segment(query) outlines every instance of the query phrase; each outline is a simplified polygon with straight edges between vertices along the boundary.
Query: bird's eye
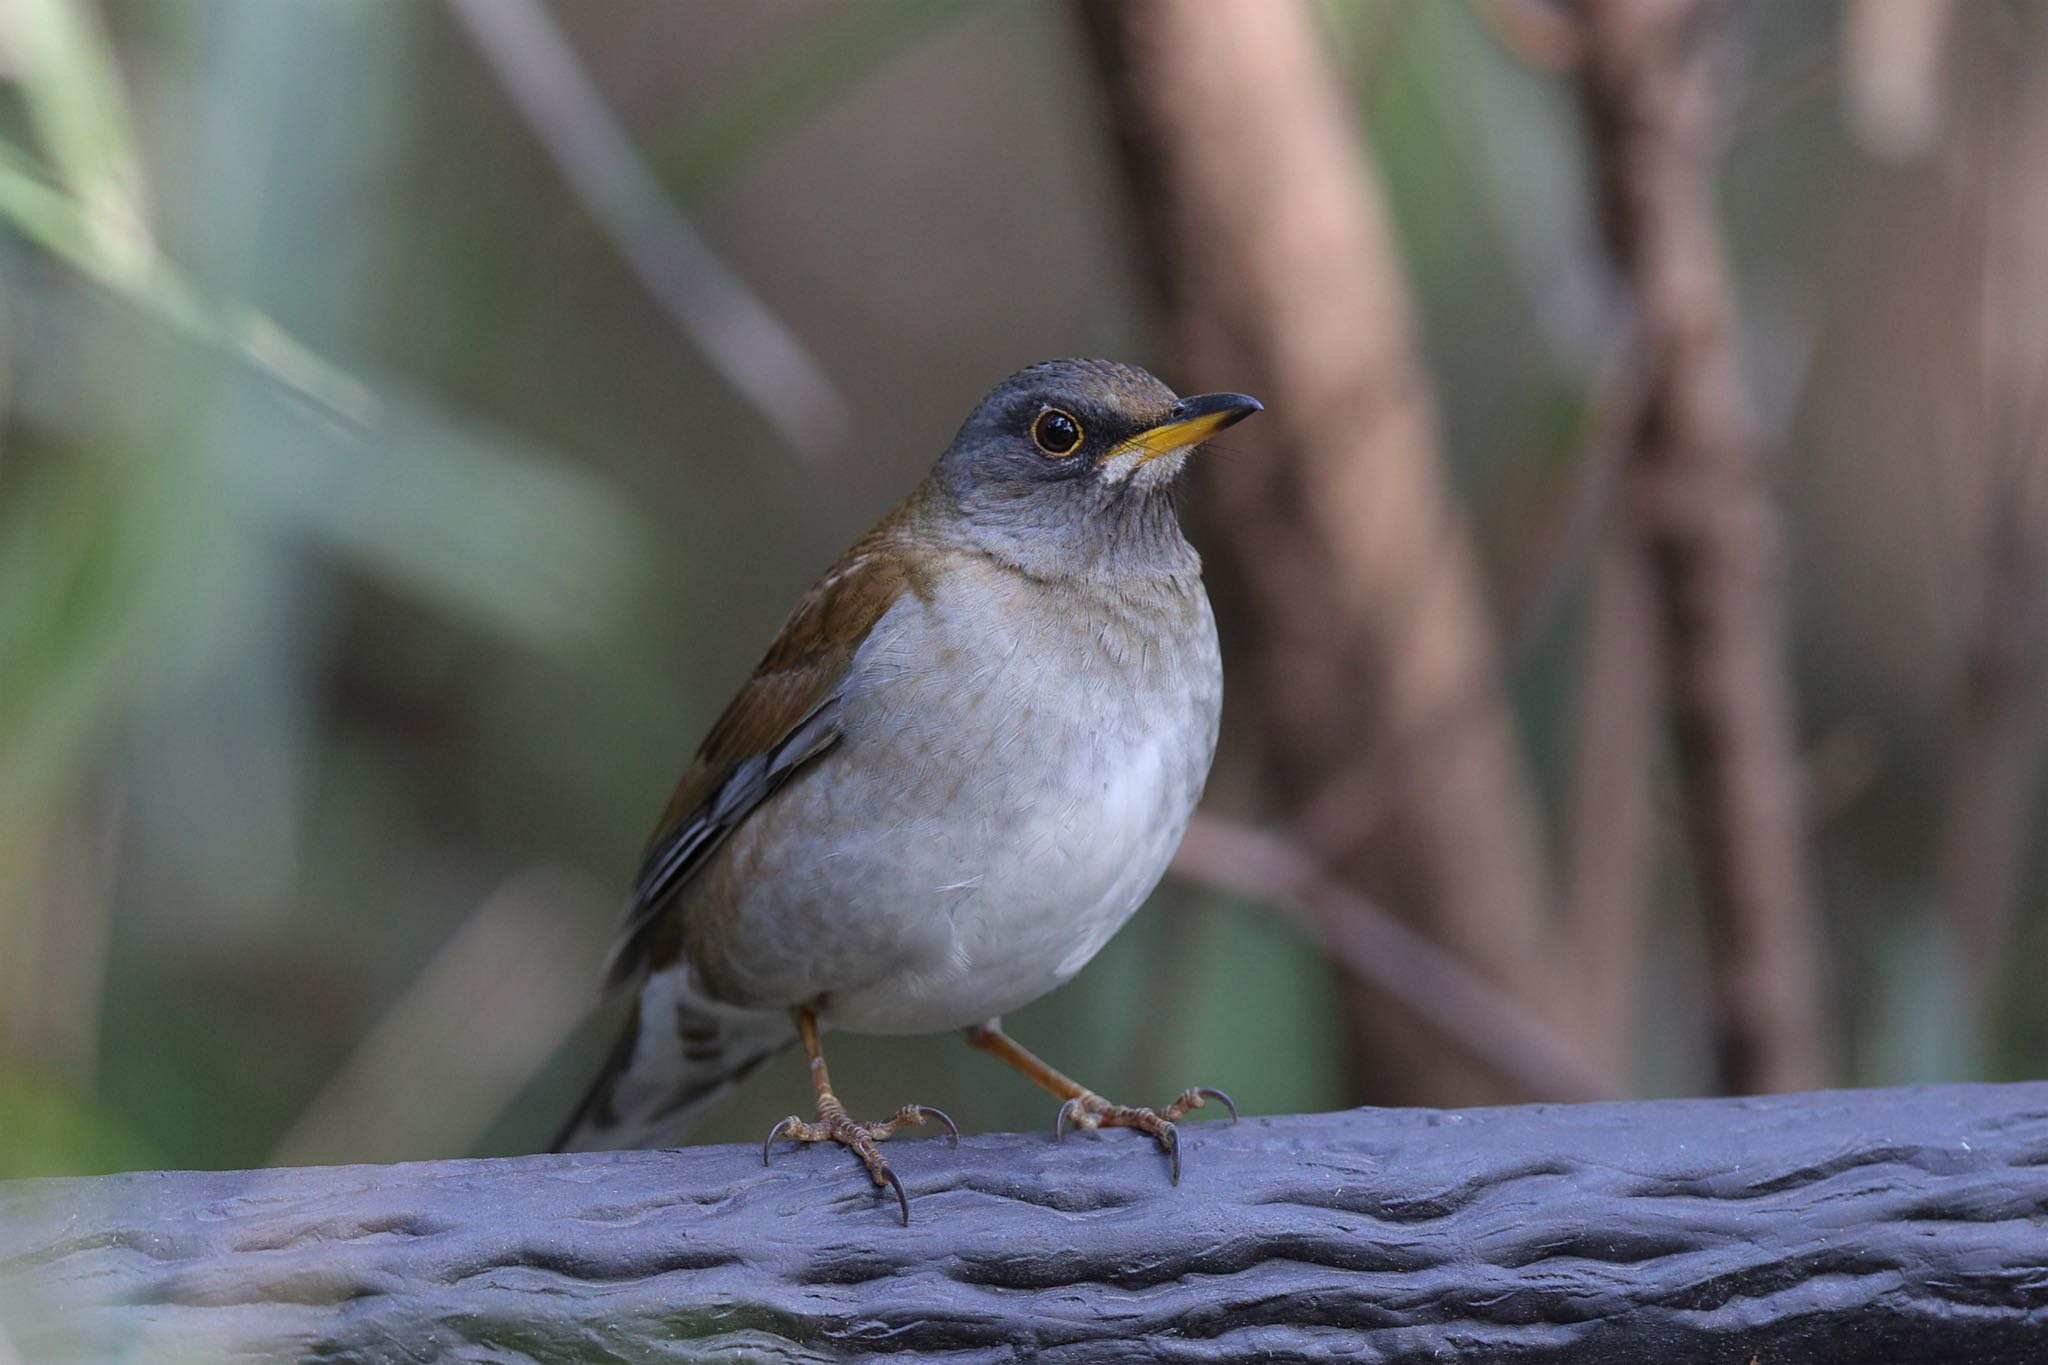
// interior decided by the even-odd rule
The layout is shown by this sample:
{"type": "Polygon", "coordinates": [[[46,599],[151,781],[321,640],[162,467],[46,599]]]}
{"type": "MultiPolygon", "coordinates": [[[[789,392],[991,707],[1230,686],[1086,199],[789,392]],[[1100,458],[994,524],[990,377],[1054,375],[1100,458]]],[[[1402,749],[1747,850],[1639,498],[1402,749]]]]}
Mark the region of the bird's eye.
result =
{"type": "Polygon", "coordinates": [[[1048,409],[1037,417],[1032,428],[1032,437],[1039,449],[1048,457],[1063,458],[1072,454],[1081,444],[1083,437],[1081,426],[1072,415],[1060,409],[1048,409]]]}

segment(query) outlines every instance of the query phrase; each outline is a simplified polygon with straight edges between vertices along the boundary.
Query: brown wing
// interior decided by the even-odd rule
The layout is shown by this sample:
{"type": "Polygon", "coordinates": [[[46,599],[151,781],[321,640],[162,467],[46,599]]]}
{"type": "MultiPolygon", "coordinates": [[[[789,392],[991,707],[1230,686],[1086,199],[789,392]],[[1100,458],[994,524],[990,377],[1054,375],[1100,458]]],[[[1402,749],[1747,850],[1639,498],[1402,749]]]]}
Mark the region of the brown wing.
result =
{"type": "Polygon", "coordinates": [[[752,675],[711,730],[671,798],[645,854],[609,964],[608,980],[615,985],[640,971],[678,889],[733,830],[770,795],[838,741],[841,694],[854,654],[880,617],[916,583],[913,562],[890,534],[891,518],[861,540],[801,599],[752,675]]]}

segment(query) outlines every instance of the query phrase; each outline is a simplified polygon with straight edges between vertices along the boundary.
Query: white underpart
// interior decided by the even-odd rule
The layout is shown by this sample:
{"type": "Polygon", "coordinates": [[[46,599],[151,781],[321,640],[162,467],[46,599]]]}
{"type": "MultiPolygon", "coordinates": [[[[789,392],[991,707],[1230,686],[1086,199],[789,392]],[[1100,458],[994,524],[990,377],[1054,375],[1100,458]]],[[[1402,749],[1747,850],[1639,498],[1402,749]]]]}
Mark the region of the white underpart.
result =
{"type": "Polygon", "coordinates": [[[862,649],[845,703],[846,739],[822,759],[831,782],[799,780],[746,823],[693,887],[732,905],[726,935],[688,946],[707,984],[734,1000],[761,1007],[819,1003],[826,1024],[869,1033],[917,1033],[962,1027],[1023,1006],[1074,976],[1136,909],[1163,875],[1200,793],[1213,754],[1221,675],[1212,620],[1200,590],[1174,596],[1175,627],[1161,631],[1156,601],[1139,608],[1110,596],[1023,600],[1056,591],[980,562],[963,561],[932,600],[902,599],[862,649]]]}

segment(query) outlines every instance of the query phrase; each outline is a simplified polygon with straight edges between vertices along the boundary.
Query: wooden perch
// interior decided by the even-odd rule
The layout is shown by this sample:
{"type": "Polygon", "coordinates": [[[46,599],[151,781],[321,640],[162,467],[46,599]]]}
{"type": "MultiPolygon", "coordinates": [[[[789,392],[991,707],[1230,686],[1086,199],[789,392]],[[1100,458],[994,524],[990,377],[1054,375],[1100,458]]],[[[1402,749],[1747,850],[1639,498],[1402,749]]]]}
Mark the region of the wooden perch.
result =
{"type": "Polygon", "coordinates": [[[768,1169],[743,1147],[227,1173],[158,1172],[0,1184],[0,1347],[26,1360],[615,1361],[836,1357],[855,1351],[922,1357],[1196,1361],[1343,1353],[1358,1360],[1849,1362],[2042,1361],[2048,1349],[2048,1083],[1460,1111],[1374,1110],[1189,1126],[1183,1184],[1171,1188],[1158,1149],[1132,1134],[1006,1135],[891,1145],[914,1208],[908,1229],[843,1152],[783,1151],[768,1169]]]}

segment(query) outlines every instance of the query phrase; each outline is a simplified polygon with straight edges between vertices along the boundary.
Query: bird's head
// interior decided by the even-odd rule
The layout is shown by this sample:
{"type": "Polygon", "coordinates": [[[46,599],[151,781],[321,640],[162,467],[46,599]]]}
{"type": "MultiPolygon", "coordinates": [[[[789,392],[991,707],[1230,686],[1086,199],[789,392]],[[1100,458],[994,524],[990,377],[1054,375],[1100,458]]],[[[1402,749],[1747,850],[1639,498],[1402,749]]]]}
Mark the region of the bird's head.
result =
{"type": "Polygon", "coordinates": [[[1194,447],[1263,407],[1245,394],[1223,393],[1181,398],[1144,369],[1103,360],[1076,359],[1044,362],[1009,376],[979,403],[939,462],[932,480],[975,541],[1037,573],[1064,562],[1077,569],[1104,560],[1128,568],[1153,551],[1163,555],[1185,551],[1172,511],[1170,488],[1194,447]]]}

